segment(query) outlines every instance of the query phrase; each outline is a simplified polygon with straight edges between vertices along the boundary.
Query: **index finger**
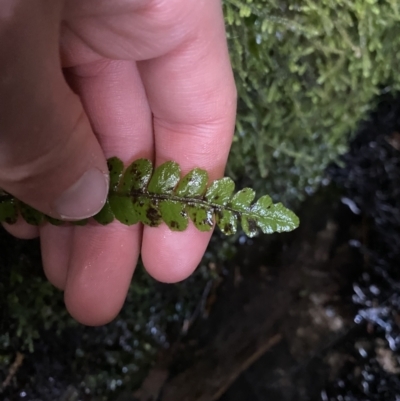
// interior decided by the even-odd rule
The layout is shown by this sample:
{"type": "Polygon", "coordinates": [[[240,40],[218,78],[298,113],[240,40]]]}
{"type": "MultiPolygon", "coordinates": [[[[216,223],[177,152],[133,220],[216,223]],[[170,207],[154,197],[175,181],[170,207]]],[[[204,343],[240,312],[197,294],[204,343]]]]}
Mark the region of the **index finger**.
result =
{"type": "MultiPolygon", "coordinates": [[[[140,62],[139,67],[153,115],[155,142],[156,166],[168,160],[173,160],[180,164],[183,174],[195,167],[203,168],[209,172],[210,179],[214,180],[222,175],[226,164],[234,130],[236,107],[236,90],[227,47],[221,4],[214,0],[197,2],[198,7],[186,17],[191,28],[181,43],[166,55],[150,60],[140,62]]],[[[209,241],[211,233],[199,232],[191,223],[185,232],[172,232],[164,225],[157,228],[145,227],[143,235],[142,258],[147,271],[158,280],[166,282],[180,281],[190,275],[199,263],[209,241]]]]}

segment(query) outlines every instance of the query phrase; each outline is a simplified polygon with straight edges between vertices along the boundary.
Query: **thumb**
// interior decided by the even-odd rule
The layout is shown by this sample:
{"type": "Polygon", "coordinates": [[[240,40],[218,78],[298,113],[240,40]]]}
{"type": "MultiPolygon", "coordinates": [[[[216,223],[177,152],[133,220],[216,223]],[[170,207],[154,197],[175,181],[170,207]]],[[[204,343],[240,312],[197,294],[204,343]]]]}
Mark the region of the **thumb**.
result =
{"type": "Polygon", "coordinates": [[[0,12],[0,52],[2,59],[0,66],[0,187],[31,206],[53,217],[74,220],[88,217],[98,212],[104,204],[108,190],[108,172],[104,154],[91,129],[90,124],[79,99],[67,85],[63,76],[59,56],[59,35],[61,15],[63,4],[61,0],[48,1],[44,0],[3,0],[0,12]]]}

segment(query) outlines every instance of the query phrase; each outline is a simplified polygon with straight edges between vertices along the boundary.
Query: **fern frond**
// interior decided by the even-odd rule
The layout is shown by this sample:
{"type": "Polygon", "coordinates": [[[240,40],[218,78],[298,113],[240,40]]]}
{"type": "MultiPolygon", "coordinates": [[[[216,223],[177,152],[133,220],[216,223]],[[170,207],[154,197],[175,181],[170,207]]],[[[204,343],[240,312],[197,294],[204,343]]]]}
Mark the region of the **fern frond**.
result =
{"type": "MultiPolygon", "coordinates": [[[[102,225],[109,224],[115,219],[126,225],[141,223],[154,227],[158,226],[163,222],[173,231],[185,231],[190,219],[200,231],[210,231],[216,223],[225,235],[235,234],[239,221],[247,237],[253,237],[260,230],[264,233],[291,231],[299,226],[299,219],[295,214],[280,203],[274,204],[269,196],[263,196],[254,203],[255,193],[251,188],[245,188],[234,194],[235,183],[227,177],[214,181],[208,186],[208,175],[205,170],[194,168],[182,178],[179,165],[171,160],[154,169],[151,161],[144,159],[136,160],[125,169],[120,159],[114,157],[108,160],[110,175],[110,188],[107,200],[101,211],[92,218],[102,225]]],[[[29,224],[38,225],[47,222],[57,225],[64,223],[45,215],[7,194],[2,194],[0,198],[0,222],[15,223],[19,213],[29,224]]],[[[71,224],[85,225],[88,220],[82,220],[71,224]]]]}

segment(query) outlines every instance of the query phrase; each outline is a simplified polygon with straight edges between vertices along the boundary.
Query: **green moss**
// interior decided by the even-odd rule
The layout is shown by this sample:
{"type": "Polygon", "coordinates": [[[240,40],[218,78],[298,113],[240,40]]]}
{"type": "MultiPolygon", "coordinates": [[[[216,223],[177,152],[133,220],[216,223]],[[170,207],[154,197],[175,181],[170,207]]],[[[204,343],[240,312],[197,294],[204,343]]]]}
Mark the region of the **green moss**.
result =
{"type": "Polygon", "coordinates": [[[400,84],[398,69],[400,58],[400,3],[395,0],[253,0],[225,0],[224,5],[230,50],[239,94],[239,107],[236,133],[229,162],[228,175],[236,177],[245,176],[260,191],[272,194],[275,199],[290,201],[304,197],[305,190],[310,191],[320,183],[325,167],[347,149],[347,139],[357,123],[374,104],[374,100],[382,91],[397,90],[400,84]]]}

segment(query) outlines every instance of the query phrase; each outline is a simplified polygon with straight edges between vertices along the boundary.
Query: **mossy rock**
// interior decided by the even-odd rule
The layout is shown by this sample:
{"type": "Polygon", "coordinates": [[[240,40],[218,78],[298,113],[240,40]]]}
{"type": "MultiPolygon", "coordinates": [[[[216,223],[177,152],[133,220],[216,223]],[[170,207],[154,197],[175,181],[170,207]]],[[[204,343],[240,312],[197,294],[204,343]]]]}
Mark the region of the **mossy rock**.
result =
{"type": "Polygon", "coordinates": [[[237,128],[229,162],[228,175],[238,178],[244,176],[257,190],[271,194],[273,198],[287,203],[303,198],[305,193],[313,191],[320,183],[326,166],[347,150],[348,137],[358,123],[374,105],[375,100],[380,93],[399,89],[400,77],[398,70],[400,59],[400,3],[395,0],[299,0],[295,1],[283,0],[224,0],[224,6],[230,51],[238,88],[239,102],[237,128]]]}

